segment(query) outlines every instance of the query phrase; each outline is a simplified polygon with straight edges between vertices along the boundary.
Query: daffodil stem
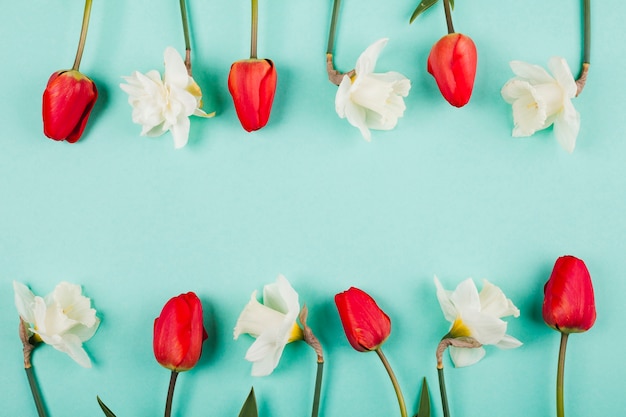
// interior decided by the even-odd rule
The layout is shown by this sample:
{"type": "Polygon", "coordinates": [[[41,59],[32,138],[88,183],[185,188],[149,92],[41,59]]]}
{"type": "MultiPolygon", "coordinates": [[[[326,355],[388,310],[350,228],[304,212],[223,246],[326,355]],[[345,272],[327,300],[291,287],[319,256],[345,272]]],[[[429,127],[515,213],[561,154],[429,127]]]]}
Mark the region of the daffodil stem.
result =
{"type": "Polygon", "coordinates": [[[92,0],[85,0],[85,6],[80,37],[77,51],[74,63],[72,69],[78,71],[80,66],[81,61],[86,40],[92,4],[92,0]]]}
{"type": "Polygon", "coordinates": [[[326,53],[332,55],[334,52],[334,43],[336,35],[337,22],[339,13],[341,0],[334,0],[330,26],[328,40],[327,49],[326,53]]]}
{"type": "Polygon", "coordinates": [[[590,64],[591,34],[590,4],[590,0],[583,0],[583,56],[580,73],[578,79],[576,80],[577,88],[577,96],[581,93],[585,85],[589,69],[590,64]]]}
{"type": "Polygon", "coordinates": [[[34,374],[32,366],[24,368],[25,370],[36,407],[37,411],[39,417],[47,417],[47,414],[40,393],[34,374]]]}
{"type": "Polygon", "coordinates": [[[407,411],[403,395],[396,377],[392,369],[381,348],[380,347],[375,350],[382,362],[390,378],[394,388],[398,401],[400,409],[401,417],[407,417],[407,411]]]}
{"type": "Polygon", "coordinates": [[[443,366],[437,366],[438,375],[440,392],[442,404],[443,413],[444,417],[449,417],[450,415],[449,407],[448,402],[445,384],[443,366]]]}
{"type": "Polygon", "coordinates": [[[172,371],[170,379],[165,409],[165,413],[164,415],[165,417],[169,417],[171,416],[171,412],[173,396],[176,382],[178,374],[178,372],[174,371],[172,371]]]}
{"type": "Polygon", "coordinates": [[[568,337],[568,333],[561,333],[561,339],[560,343],[558,365],[557,376],[556,397],[557,417],[564,417],[564,396],[563,390],[564,372],[565,360],[566,348],[568,337]]]}
{"type": "Polygon", "coordinates": [[[185,62],[189,75],[191,75],[191,63],[190,54],[191,50],[189,30],[188,17],[185,0],[180,0],[180,8],[182,20],[183,29],[186,53],[185,62]]]}
{"type": "Polygon", "coordinates": [[[444,8],[448,32],[448,34],[455,33],[454,29],[451,14],[451,9],[450,5],[449,0],[443,0],[444,8]]]}
{"type": "Polygon", "coordinates": [[[250,59],[257,59],[257,49],[258,27],[258,0],[251,0],[251,14],[252,12],[251,21],[251,40],[250,59]]]}
{"type": "Polygon", "coordinates": [[[313,403],[312,413],[312,417],[318,417],[319,411],[319,406],[321,395],[321,389],[324,363],[323,360],[317,362],[317,368],[315,385],[313,403]]]}

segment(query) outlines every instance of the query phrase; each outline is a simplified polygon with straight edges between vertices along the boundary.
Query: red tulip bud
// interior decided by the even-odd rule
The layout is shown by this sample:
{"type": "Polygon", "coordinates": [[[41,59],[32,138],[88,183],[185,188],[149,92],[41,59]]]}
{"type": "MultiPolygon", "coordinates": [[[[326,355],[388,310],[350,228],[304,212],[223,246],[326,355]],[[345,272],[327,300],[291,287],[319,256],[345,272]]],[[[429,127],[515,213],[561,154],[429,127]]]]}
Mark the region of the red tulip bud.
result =
{"type": "Polygon", "coordinates": [[[207,334],[203,326],[202,305],[195,293],[189,292],[170,299],[165,305],[159,317],[155,319],[154,328],[153,348],[156,360],[164,367],[176,372],[187,371],[195,366],[201,355],[203,341],[207,339],[207,334]]]}
{"type": "Polygon", "coordinates": [[[383,344],[390,334],[391,328],[390,318],[380,309],[373,298],[363,291],[357,288],[351,287],[350,289],[335,296],[335,301],[345,333],[351,346],[358,351],[362,352],[376,350],[383,344]]]}
{"type": "Polygon", "coordinates": [[[573,256],[564,256],[557,259],[551,275],[544,287],[543,318],[549,326],[563,333],[578,333],[587,331],[592,327],[596,319],[596,313],[593,288],[589,272],[583,261],[573,256]]]}
{"type": "Polygon", "coordinates": [[[447,101],[454,106],[458,107],[462,107],[469,101],[471,96],[476,72],[477,62],[477,53],[475,45],[471,38],[459,33],[451,33],[441,38],[432,48],[428,58],[428,71],[435,79],[442,94],[447,101]]]}
{"type": "Polygon", "coordinates": [[[249,132],[261,129],[267,124],[270,114],[276,88],[277,76],[276,70],[272,61],[268,59],[255,59],[251,58],[235,62],[231,67],[228,79],[228,87],[233,99],[238,117],[244,129],[249,132]]]}
{"type": "Polygon", "coordinates": [[[75,70],[62,70],[52,74],[43,95],[43,107],[42,111],[44,128],[44,133],[47,137],[59,141],[66,140],[72,144],[80,139],[98,95],[96,87],[92,80],[83,74],[75,70]]]}

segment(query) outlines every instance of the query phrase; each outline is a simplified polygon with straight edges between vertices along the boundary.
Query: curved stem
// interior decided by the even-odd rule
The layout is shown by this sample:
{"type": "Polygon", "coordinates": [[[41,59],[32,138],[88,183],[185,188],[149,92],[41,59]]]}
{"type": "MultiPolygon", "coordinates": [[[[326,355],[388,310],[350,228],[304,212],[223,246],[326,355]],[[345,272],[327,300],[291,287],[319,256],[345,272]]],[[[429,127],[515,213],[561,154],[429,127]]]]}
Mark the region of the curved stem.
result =
{"type": "Polygon", "coordinates": [[[565,361],[566,347],[568,338],[568,334],[564,333],[561,333],[561,340],[560,345],[558,362],[557,379],[556,395],[557,409],[557,417],[564,417],[564,398],[563,391],[564,371],[565,361]]]}
{"type": "Polygon", "coordinates": [[[251,3],[252,14],[251,25],[251,40],[250,59],[257,59],[257,48],[258,26],[258,0],[252,0],[251,3]]]}
{"type": "Polygon", "coordinates": [[[315,385],[313,404],[312,413],[312,417],[318,417],[319,411],[319,406],[321,395],[321,390],[323,370],[324,363],[323,360],[317,362],[317,369],[315,385]]]}
{"type": "Polygon", "coordinates": [[[580,75],[576,81],[577,87],[577,91],[576,96],[578,96],[582,91],[585,85],[589,69],[590,63],[591,33],[590,8],[590,0],[583,0],[583,55],[580,75]]]}
{"type": "Polygon", "coordinates": [[[408,417],[406,407],[402,393],[396,377],[390,365],[380,347],[375,350],[382,362],[390,378],[394,388],[398,401],[400,409],[401,417],[408,417]]]}
{"type": "Polygon", "coordinates": [[[34,374],[32,366],[24,368],[25,370],[36,407],[37,411],[39,417],[47,417],[47,414],[40,393],[34,374]]]}
{"type": "Polygon", "coordinates": [[[438,373],[439,385],[442,404],[443,413],[444,417],[449,417],[450,415],[448,402],[445,384],[443,366],[437,366],[438,373]]]}
{"type": "Polygon", "coordinates": [[[443,1],[448,33],[449,34],[454,33],[454,29],[452,21],[451,13],[451,9],[450,5],[449,0],[445,0],[443,1]]]}
{"type": "Polygon", "coordinates": [[[185,0],[180,0],[180,8],[182,20],[186,53],[185,58],[185,65],[187,69],[189,75],[191,76],[191,60],[190,55],[191,51],[189,30],[188,17],[185,0]]]}
{"type": "Polygon", "coordinates": [[[85,0],[85,6],[80,37],[77,51],[74,63],[72,69],[78,71],[81,61],[86,40],[87,32],[89,24],[90,13],[91,13],[92,0],[85,0]]]}
{"type": "Polygon", "coordinates": [[[174,391],[177,377],[178,376],[178,372],[174,371],[172,371],[170,379],[166,403],[165,412],[164,416],[166,417],[170,417],[171,416],[171,412],[173,396],[174,391]]]}
{"type": "Polygon", "coordinates": [[[332,55],[334,52],[334,43],[336,35],[336,30],[341,0],[334,0],[329,33],[328,40],[327,49],[326,53],[332,55]]]}

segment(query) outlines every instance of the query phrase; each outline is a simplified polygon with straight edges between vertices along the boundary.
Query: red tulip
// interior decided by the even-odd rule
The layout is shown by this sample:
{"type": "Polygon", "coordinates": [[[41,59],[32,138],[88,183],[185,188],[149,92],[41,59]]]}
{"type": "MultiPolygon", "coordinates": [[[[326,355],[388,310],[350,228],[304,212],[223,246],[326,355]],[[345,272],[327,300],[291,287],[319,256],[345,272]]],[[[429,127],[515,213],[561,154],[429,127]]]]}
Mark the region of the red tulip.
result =
{"type": "Polygon", "coordinates": [[[203,326],[202,305],[195,293],[189,292],[171,299],[166,303],[159,317],[155,319],[154,328],[153,348],[156,359],[162,366],[176,372],[187,371],[195,366],[201,355],[203,341],[207,339],[207,334],[203,326]]]}
{"type": "Polygon", "coordinates": [[[72,144],[80,139],[91,111],[97,99],[98,94],[94,82],[89,78],[76,70],[61,70],[52,74],[43,95],[43,107],[42,111],[43,117],[44,133],[47,137],[59,141],[66,140],[72,144]]]}
{"type": "Polygon", "coordinates": [[[251,58],[233,63],[228,78],[228,87],[233,99],[238,117],[244,129],[249,132],[261,129],[267,124],[270,114],[276,88],[277,78],[276,68],[270,59],[255,59],[251,58]]]}
{"type": "Polygon", "coordinates": [[[596,313],[593,288],[589,271],[582,260],[572,256],[564,256],[557,259],[551,275],[544,287],[543,318],[549,326],[563,333],[578,333],[587,331],[592,327],[596,319],[596,313]]]}
{"type": "Polygon", "coordinates": [[[390,318],[380,309],[373,298],[363,291],[352,286],[350,289],[335,296],[335,300],[346,336],[352,347],[358,351],[362,352],[376,350],[383,344],[390,334],[391,328],[390,318]]]}
{"type": "Polygon", "coordinates": [[[446,100],[454,106],[461,107],[468,103],[471,96],[476,72],[477,62],[477,53],[475,43],[468,37],[459,33],[451,33],[441,38],[432,48],[428,58],[428,71],[435,79],[440,91],[446,100]]]}

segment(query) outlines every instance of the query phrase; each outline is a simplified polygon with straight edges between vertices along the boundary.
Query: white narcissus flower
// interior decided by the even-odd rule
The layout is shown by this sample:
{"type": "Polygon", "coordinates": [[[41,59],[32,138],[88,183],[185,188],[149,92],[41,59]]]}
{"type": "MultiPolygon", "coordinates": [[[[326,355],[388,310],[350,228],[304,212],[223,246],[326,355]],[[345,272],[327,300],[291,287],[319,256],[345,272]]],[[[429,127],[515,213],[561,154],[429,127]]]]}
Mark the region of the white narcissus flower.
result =
{"type": "Polygon", "coordinates": [[[265,376],[271,374],[278,364],[285,346],[290,342],[303,339],[303,333],[296,321],[300,311],[298,295],[284,276],[279,275],[276,282],[265,286],[263,290],[263,304],[258,302],[256,289],[252,294],[250,300],[238,318],[234,331],[234,339],[246,333],[256,338],[255,342],[251,345],[246,354],[246,360],[253,362],[252,371],[252,376],[265,376]]]}
{"type": "Polygon", "coordinates": [[[379,40],[368,47],[357,60],[355,68],[355,74],[351,77],[345,75],[340,83],[335,100],[336,113],[342,118],[347,118],[350,124],[358,128],[366,141],[371,141],[371,134],[369,129],[386,130],[392,129],[396,126],[398,118],[402,116],[406,107],[403,98],[407,96],[411,87],[410,82],[405,76],[397,72],[377,73],[373,72],[379,55],[389,40],[385,38],[379,40]]]}
{"type": "Polygon", "coordinates": [[[21,318],[26,324],[30,336],[34,336],[37,341],[41,341],[68,355],[83,367],[91,367],[91,361],[82,347],[82,343],[90,339],[98,328],[100,321],[96,314],[96,310],[92,308],[90,299],[82,295],[80,286],[64,282],[59,283],[51,293],[45,297],[36,296],[23,284],[13,280],[16,307],[21,318]]]}
{"type": "Polygon", "coordinates": [[[188,73],[182,58],[174,48],[168,46],[164,53],[165,72],[162,80],[158,71],[152,70],[145,74],[135,71],[131,76],[121,77],[129,84],[120,84],[121,89],[129,95],[128,102],[133,107],[132,118],[134,123],[142,125],[141,136],[159,136],[166,132],[171,131],[176,149],[187,145],[190,126],[189,116],[213,117],[215,112],[208,114],[202,110],[202,93],[200,88],[194,80],[188,73]]]}
{"type": "Polygon", "coordinates": [[[559,144],[568,152],[573,152],[580,127],[580,115],[573,106],[571,99],[575,97],[577,92],[577,87],[571,71],[565,59],[560,57],[552,57],[549,61],[548,66],[553,76],[540,66],[534,65],[519,61],[513,61],[509,64],[517,77],[508,81],[501,90],[502,97],[512,105],[514,122],[513,137],[519,137],[529,136],[554,124],[554,133],[559,144]]]}
{"type": "MultiPolygon", "coordinates": [[[[471,337],[484,345],[494,345],[500,348],[507,349],[519,347],[523,344],[513,337],[506,334],[507,323],[500,319],[511,315],[515,317],[519,317],[519,311],[512,301],[506,297],[500,288],[483,279],[483,289],[479,293],[471,277],[460,283],[453,292],[444,289],[436,276],[434,280],[437,290],[437,297],[445,317],[452,325],[447,336],[452,338],[465,337],[471,337]]],[[[465,348],[449,346],[450,355],[456,367],[468,366],[474,364],[484,357],[485,353],[484,348],[465,348]]]]}

